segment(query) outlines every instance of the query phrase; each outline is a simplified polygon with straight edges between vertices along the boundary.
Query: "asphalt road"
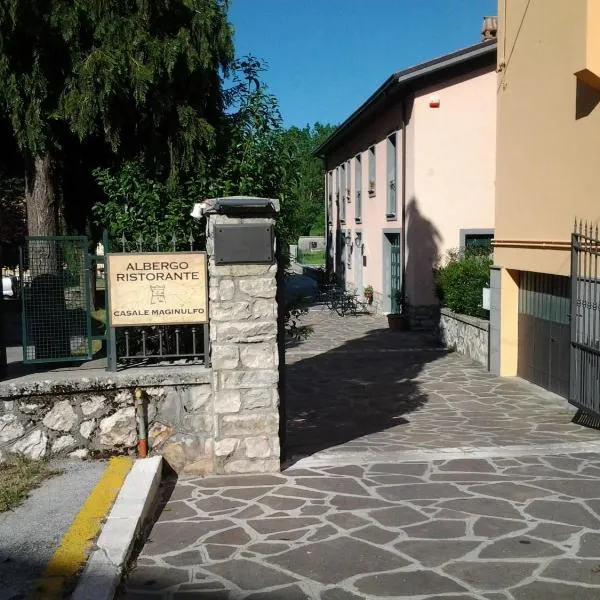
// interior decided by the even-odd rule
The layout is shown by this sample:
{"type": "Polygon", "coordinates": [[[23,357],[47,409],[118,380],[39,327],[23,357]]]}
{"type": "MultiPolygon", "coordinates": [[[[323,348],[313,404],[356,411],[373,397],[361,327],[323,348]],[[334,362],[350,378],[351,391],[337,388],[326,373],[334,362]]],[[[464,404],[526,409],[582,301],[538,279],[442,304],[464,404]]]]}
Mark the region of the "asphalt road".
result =
{"type": "Polygon", "coordinates": [[[13,511],[0,514],[0,597],[4,600],[24,600],[56,549],[89,494],[96,484],[106,466],[106,461],[84,461],[74,460],[51,461],[52,466],[64,472],[48,480],[39,488],[33,491],[29,499],[22,505],[13,511]]]}

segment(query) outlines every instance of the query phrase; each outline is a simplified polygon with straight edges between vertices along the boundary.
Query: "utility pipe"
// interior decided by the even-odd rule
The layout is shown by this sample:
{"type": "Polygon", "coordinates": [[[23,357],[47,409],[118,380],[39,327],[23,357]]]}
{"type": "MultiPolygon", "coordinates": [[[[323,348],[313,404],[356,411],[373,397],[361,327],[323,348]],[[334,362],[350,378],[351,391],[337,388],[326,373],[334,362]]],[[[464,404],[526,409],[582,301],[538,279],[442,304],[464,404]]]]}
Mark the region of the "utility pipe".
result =
{"type": "Polygon", "coordinates": [[[148,451],[148,442],[145,407],[145,395],[141,388],[136,387],[134,392],[136,421],[138,436],[137,447],[138,457],[143,458],[147,457],[148,451]]]}

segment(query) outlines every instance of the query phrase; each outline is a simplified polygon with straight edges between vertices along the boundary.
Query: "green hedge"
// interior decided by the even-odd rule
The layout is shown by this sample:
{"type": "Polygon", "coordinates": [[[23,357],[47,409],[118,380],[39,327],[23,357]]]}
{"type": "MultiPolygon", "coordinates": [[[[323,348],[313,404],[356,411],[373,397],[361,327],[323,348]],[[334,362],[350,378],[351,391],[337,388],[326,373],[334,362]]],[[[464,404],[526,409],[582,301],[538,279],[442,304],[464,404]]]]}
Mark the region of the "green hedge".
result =
{"type": "Polygon", "coordinates": [[[437,269],[435,274],[436,292],[442,305],[457,313],[474,317],[487,318],[487,312],[482,307],[482,289],[489,286],[490,269],[492,262],[489,249],[482,248],[450,253],[447,263],[442,267],[437,269]]]}

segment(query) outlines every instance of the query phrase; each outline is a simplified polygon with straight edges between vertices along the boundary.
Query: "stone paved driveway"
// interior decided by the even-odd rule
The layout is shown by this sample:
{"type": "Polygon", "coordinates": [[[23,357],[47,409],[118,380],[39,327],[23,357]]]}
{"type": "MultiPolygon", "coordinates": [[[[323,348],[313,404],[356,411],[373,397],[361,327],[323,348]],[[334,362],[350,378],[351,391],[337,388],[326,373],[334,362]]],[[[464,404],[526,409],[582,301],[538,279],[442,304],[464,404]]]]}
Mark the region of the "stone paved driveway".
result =
{"type": "Polygon", "coordinates": [[[373,460],[386,455],[393,459],[409,451],[444,448],[563,444],[570,450],[570,444],[588,441],[600,441],[600,432],[571,423],[573,417],[557,397],[523,381],[495,377],[475,363],[459,354],[446,352],[421,333],[400,333],[388,331],[385,319],[376,316],[338,317],[330,311],[317,310],[309,313],[307,322],[314,326],[314,334],[306,341],[287,349],[286,368],[288,427],[288,458],[292,461],[317,453],[323,465],[349,454],[348,460],[373,460]]]}
{"type": "Polygon", "coordinates": [[[267,600],[385,598],[485,600],[597,600],[600,596],[600,458],[599,454],[510,458],[437,460],[424,463],[381,463],[312,469],[290,469],[284,475],[210,478],[180,481],[158,520],[127,583],[126,599],[191,598],[267,600]]]}
{"type": "Polygon", "coordinates": [[[600,600],[600,433],[571,423],[572,415],[551,396],[523,382],[495,378],[459,355],[445,353],[421,335],[390,333],[378,317],[336,318],[316,310],[309,315],[316,333],[307,341],[288,349],[287,369],[290,464],[282,474],[178,480],[127,581],[122,600],[165,599],[335,600],[408,598],[419,600],[600,600]]]}

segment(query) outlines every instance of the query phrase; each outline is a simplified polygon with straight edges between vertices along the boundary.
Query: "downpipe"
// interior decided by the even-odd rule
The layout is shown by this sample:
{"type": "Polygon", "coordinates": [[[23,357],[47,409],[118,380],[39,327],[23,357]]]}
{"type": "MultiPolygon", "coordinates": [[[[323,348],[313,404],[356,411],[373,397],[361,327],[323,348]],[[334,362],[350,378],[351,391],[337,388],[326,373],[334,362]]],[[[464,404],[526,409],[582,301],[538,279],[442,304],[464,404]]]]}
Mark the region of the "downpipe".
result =
{"type": "Polygon", "coordinates": [[[148,451],[148,443],[147,426],[145,394],[140,387],[136,387],[134,392],[135,404],[135,412],[138,438],[137,445],[137,453],[139,458],[143,458],[147,457],[148,451]]]}

